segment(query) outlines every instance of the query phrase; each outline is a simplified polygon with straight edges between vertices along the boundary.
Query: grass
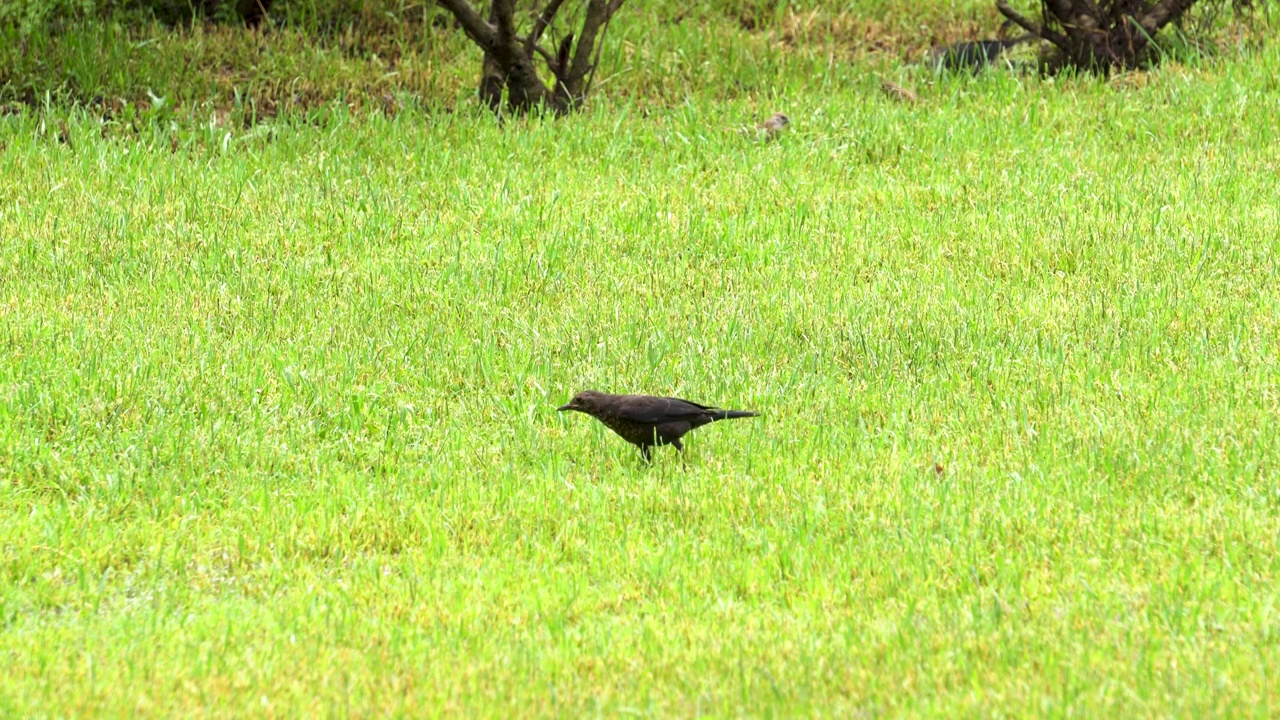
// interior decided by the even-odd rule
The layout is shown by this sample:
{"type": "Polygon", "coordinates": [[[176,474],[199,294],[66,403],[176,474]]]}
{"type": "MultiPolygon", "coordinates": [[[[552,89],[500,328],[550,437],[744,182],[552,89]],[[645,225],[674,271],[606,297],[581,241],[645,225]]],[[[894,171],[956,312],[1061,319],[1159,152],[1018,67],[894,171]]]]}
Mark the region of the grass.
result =
{"type": "Polygon", "coordinates": [[[801,54],[713,67],[726,78],[773,66],[754,92],[712,88],[667,106],[642,102],[649,79],[620,77],[587,112],[559,121],[496,122],[464,105],[454,112],[353,113],[345,106],[234,130],[212,123],[144,122],[128,134],[80,109],[0,116],[0,123],[0,493],[0,715],[690,715],[1274,717],[1280,708],[1278,396],[1280,148],[1274,139],[1280,53],[1268,46],[1258,56],[1163,70],[1119,83],[1006,75],[950,78],[801,54]],[[678,394],[764,414],[695,431],[683,463],[664,448],[651,469],[598,423],[552,410],[581,388],[678,394]],[[729,130],[777,109],[790,113],[795,132],[762,145],[729,130]],[[897,105],[879,95],[873,71],[892,73],[921,90],[920,104],[897,105]]]}
{"type": "MultiPolygon", "coordinates": [[[[408,3],[402,0],[363,0],[364,12],[338,20],[314,6],[345,7],[339,0],[279,0],[272,8],[279,25],[261,33],[213,23],[172,28],[123,16],[109,21],[69,17],[32,31],[0,14],[0,112],[17,106],[80,105],[107,119],[119,119],[123,108],[185,119],[215,114],[224,125],[251,125],[261,119],[302,115],[340,103],[357,112],[403,107],[433,111],[460,106],[475,93],[481,55],[434,3],[408,3]]],[[[991,4],[977,0],[904,9],[900,0],[863,0],[856,5],[815,0],[805,2],[648,0],[628,6],[610,26],[595,87],[616,101],[628,99],[647,107],[680,105],[689,95],[721,100],[770,94],[796,79],[787,74],[826,75],[837,64],[883,65],[919,59],[930,45],[992,35],[1001,20],[991,4]]],[[[568,30],[555,27],[553,38],[568,30]]]]}

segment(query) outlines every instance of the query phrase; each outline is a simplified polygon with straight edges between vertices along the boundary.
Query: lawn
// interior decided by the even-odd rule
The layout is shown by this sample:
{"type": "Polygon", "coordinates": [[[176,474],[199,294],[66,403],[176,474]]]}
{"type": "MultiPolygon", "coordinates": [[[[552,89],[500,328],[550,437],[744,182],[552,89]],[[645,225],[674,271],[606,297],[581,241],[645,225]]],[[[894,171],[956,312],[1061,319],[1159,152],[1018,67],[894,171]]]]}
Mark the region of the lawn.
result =
{"type": "Polygon", "coordinates": [[[122,133],[73,108],[0,117],[0,658],[0,714],[6,717],[240,715],[280,716],[825,715],[840,717],[1276,717],[1280,701],[1280,290],[1275,282],[1280,241],[1280,47],[1106,81],[990,72],[972,79],[780,51],[768,67],[718,66],[772,89],[734,93],[721,84],[672,102],[644,102],[624,73],[578,116],[499,123],[464,100],[454,112],[411,106],[394,115],[333,109],[232,130],[210,122],[147,123],[122,133]],[[661,447],[652,466],[595,420],[554,410],[580,388],[676,395],[763,414],[695,430],[683,456],[661,447]],[[733,131],[779,109],[791,115],[792,132],[769,144],[733,131]],[[920,102],[898,104],[878,93],[882,73],[915,86],[920,102]]]}

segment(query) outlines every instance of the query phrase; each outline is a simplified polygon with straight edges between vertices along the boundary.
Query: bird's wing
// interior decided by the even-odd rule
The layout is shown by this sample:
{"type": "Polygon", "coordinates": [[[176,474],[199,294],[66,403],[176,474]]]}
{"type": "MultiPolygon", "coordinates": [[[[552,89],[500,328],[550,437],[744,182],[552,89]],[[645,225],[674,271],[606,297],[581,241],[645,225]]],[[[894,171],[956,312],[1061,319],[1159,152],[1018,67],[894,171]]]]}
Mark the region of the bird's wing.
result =
{"type": "Polygon", "coordinates": [[[619,415],[623,418],[632,422],[657,424],[671,421],[692,419],[703,415],[710,409],[701,405],[677,398],[642,396],[629,396],[621,405],[619,415]]]}

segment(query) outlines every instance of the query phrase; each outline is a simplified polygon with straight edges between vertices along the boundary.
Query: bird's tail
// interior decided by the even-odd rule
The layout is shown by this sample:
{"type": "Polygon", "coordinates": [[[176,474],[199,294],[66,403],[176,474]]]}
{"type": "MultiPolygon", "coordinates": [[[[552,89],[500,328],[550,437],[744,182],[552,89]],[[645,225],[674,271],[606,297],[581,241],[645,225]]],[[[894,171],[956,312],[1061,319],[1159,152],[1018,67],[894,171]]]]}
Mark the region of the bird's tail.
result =
{"type": "Polygon", "coordinates": [[[734,419],[738,418],[755,417],[760,413],[750,411],[730,410],[717,410],[710,411],[711,417],[715,420],[734,419]]]}

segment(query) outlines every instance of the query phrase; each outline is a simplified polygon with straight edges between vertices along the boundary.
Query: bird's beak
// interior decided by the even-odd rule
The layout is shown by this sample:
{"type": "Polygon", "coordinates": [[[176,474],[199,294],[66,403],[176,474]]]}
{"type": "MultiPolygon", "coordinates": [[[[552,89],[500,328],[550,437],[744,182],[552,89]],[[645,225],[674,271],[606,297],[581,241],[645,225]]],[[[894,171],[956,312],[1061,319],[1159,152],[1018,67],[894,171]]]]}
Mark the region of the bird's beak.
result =
{"type": "Polygon", "coordinates": [[[559,412],[563,412],[572,409],[571,404],[566,404],[557,408],[558,413],[559,412]]]}

